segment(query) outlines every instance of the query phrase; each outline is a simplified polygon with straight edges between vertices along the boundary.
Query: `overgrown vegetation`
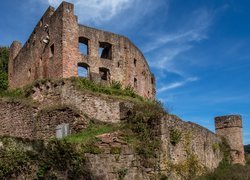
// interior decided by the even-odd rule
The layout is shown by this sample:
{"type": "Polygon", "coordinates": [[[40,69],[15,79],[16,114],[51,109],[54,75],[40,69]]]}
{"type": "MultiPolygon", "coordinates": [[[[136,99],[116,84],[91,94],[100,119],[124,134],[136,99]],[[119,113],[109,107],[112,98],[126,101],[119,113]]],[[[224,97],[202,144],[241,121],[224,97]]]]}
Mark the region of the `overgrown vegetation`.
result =
{"type": "Polygon", "coordinates": [[[173,128],[171,128],[170,131],[170,143],[175,146],[176,145],[180,142],[182,133],[177,129],[173,128]]]}
{"type": "Polygon", "coordinates": [[[159,137],[159,128],[156,126],[159,126],[161,118],[165,112],[161,104],[157,102],[149,102],[145,103],[140,103],[135,105],[133,111],[129,117],[127,123],[124,128],[123,132],[124,140],[133,145],[137,153],[141,157],[142,165],[146,167],[150,167],[154,166],[156,158],[157,158],[161,143],[159,137]]]}
{"type": "Polygon", "coordinates": [[[214,172],[209,173],[201,177],[200,177],[196,179],[203,180],[249,180],[250,178],[250,165],[248,164],[245,166],[237,164],[235,165],[230,165],[226,167],[224,165],[220,166],[214,170],[214,172]]]}
{"type": "Polygon", "coordinates": [[[119,129],[119,125],[117,125],[106,123],[91,121],[86,129],[80,133],[71,135],[65,138],[65,140],[72,143],[76,143],[85,144],[91,141],[92,141],[96,140],[96,136],[101,134],[113,132],[118,129],[119,129]]]}
{"type": "Polygon", "coordinates": [[[0,47],[0,92],[6,90],[8,87],[8,66],[9,52],[9,48],[7,47],[0,47]]]}
{"type": "Polygon", "coordinates": [[[124,88],[122,88],[122,86],[120,82],[115,81],[114,80],[110,86],[102,85],[103,84],[98,84],[88,79],[84,78],[71,78],[72,81],[77,88],[81,90],[87,90],[93,92],[105,94],[115,96],[124,97],[128,97],[133,98],[138,100],[143,101],[143,98],[135,93],[133,88],[129,86],[124,88]]]}
{"type": "Polygon", "coordinates": [[[186,132],[186,133],[181,136],[183,136],[184,144],[184,150],[186,154],[186,160],[178,164],[174,164],[170,163],[169,165],[170,167],[170,171],[174,170],[182,179],[187,179],[187,180],[191,179],[195,179],[198,176],[205,172],[205,168],[201,165],[198,159],[197,155],[196,155],[192,152],[190,144],[191,140],[192,133],[190,132],[186,132]]]}
{"type": "MultiPolygon", "coordinates": [[[[7,138],[1,140],[4,144],[0,151],[0,179],[7,179],[11,177],[16,176],[20,173],[27,175],[31,174],[35,171],[38,179],[58,179],[58,175],[64,171],[63,175],[69,179],[77,179],[81,178],[90,179],[90,174],[86,165],[86,161],[82,149],[77,148],[76,145],[65,141],[66,140],[50,140],[47,145],[42,144],[37,150],[34,146],[32,148],[24,148],[17,145],[11,145],[10,140],[7,138]]],[[[34,142],[30,142],[34,145],[36,143],[34,142]]]]}

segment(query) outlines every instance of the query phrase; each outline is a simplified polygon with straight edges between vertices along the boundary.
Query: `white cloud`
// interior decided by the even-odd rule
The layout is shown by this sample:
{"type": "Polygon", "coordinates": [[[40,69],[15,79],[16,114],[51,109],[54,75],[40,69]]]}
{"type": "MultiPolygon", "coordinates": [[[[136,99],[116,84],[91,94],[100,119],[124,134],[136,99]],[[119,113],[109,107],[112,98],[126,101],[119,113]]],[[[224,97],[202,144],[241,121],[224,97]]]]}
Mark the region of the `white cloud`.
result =
{"type": "MultiPolygon", "coordinates": [[[[75,6],[76,14],[78,15],[80,22],[88,23],[92,23],[99,24],[103,22],[108,21],[126,9],[130,7],[134,4],[136,0],[83,0],[68,0],[68,2],[73,3],[75,6]]],[[[52,6],[56,7],[63,1],[61,0],[46,0],[48,1],[46,2],[52,6]]]]}
{"type": "Polygon", "coordinates": [[[190,77],[182,81],[172,83],[162,87],[158,89],[157,90],[158,93],[160,93],[173,89],[186,85],[188,82],[193,82],[199,80],[199,78],[197,77],[190,77]]]}

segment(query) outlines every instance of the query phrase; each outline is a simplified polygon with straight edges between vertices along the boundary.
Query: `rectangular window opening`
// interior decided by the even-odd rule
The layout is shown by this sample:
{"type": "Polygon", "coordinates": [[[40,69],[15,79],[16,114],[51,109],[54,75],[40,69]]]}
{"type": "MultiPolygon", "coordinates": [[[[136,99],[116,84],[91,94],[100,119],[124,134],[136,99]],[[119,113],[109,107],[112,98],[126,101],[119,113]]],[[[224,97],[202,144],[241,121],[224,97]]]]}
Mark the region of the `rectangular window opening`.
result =
{"type": "Polygon", "coordinates": [[[112,45],[110,43],[106,42],[99,42],[99,48],[98,53],[99,51],[99,56],[100,58],[112,60],[112,45]]]}
{"type": "Polygon", "coordinates": [[[54,56],[54,45],[53,43],[50,47],[50,58],[54,56]]]}
{"type": "Polygon", "coordinates": [[[79,37],[79,49],[80,53],[85,55],[89,55],[89,39],[88,39],[84,37],[79,37]]]}

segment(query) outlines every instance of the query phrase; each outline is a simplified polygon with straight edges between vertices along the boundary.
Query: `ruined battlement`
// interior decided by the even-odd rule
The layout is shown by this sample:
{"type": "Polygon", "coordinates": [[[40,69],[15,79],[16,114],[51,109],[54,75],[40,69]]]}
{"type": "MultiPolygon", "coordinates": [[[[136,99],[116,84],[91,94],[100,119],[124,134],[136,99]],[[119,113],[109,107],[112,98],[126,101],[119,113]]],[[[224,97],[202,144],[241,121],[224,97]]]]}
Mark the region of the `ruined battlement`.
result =
{"type": "Polygon", "coordinates": [[[242,128],[242,119],[240,115],[230,115],[226,116],[220,116],[215,118],[215,128],[218,129],[226,128],[237,127],[242,128]]]}
{"type": "Polygon", "coordinates": [[[49,7],[37,24],[29,38],[22,48],[19,42],[13,42],[10,52],[9,67],[9,82],[10,88],[14,88],[21,87],[38,79],[44,79],[49,78],[54,79],[74,77],[83,77],[88,78],[98,83],[106,84],[110,84],[114,81],[119,81],[125,87],[130,86],[140,95],[146,98],[153,99],[155,96],[155,79],[153,74],[152,74],[145,58],[141,52],[129,39],[124,36],[104,31],[78,24],[77,18],[74,14],[74,5],[63,1],[60,6],[56,9],[49,7]]]}

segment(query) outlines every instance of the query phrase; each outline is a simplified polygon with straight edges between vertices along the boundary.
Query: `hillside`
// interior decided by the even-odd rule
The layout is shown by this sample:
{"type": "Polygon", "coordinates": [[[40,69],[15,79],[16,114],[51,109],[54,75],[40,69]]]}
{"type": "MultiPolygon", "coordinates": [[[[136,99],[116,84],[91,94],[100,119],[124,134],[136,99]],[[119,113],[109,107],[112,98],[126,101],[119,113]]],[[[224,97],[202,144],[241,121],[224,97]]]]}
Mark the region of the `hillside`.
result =
{"type": "Polygon", "coordinates": [[[249,145],[245,145],[244,147],[245,153],[250,154],[250,143],[249,145]]]}

